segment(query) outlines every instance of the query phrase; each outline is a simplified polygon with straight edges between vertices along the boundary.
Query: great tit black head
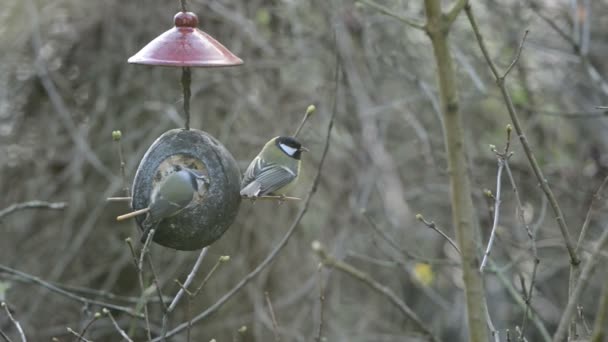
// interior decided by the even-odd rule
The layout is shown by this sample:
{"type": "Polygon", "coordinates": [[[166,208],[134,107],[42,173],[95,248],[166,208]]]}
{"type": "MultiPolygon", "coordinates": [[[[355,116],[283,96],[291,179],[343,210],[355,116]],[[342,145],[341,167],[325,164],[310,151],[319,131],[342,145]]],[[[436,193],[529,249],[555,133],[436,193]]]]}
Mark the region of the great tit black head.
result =
{"type": "Polygon", "coordinates": [[[280,136],[275,139],[275,143],[279,149],[289,156],[300,161],[301,157],[301,152],[309,150],[304,148],[299,141],[292,137],[288,136],[280,136]]]}

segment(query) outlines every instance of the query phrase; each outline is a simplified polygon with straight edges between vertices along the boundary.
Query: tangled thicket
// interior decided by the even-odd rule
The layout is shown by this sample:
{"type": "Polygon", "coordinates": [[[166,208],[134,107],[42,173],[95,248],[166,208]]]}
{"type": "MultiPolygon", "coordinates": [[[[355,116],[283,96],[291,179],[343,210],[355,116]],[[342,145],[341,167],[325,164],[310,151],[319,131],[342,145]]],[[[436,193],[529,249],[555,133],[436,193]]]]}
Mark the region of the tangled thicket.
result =
{"type": "MultiPolygon", "coordinates": [[[[238,335],[244,340],[272,341],[273,325],[264,293],[269,293],[283,340],[304,341],[314,339],[320,319],[318,260],[309,247],[313,240],[322,241],[331,254],[361,269],[392,290],[418,314],[437,335],[451,341],[465,335],[465,307],[459,259],[446,240],[414,219],[419,212],[451,235],[449,188],[432,50],[424,34],[355,1],[193,0],[187,6],[199,16],[200,26],[246,61],[244,67],[193,70],[191,126],[211,133],[226,145],[243,168],[268,138],[294,130],[307,106],[314,102],[319,110],[300,136],[313,153],[306,155],[299,194],[305,193],[317,166],[332,105],[336,53],[351,61],[344,66],[331,147],[315,198],[294,237],[274,262],[213,316],[192,327],[192,341],[227,341],[238,335]],[[404,251],[399,252],[372,228],[361,210],[404,251]],[[352,44],[334,44],[335,33],[352,44]],[[243,324],[249,328],[244,334],[236,332],[243,324]]],[[[0,9],[0,109],[0,208],[28,200],[66,201],[66,210],[18,211],[0,220],[0,264],[69,287],[69,291],[135,308],[141,290],[125,237],[140,237],[133,222],[116,223],[115,217],[129,210],[125,204],[105,202],[107,197],[121,194],[122,182],[112,130],[121,129],[129,178],[151,142],[164,131],[183,125],[179,69],[128,65],[125,60],[170,25],[179,1],[5,0],[0,9]],[[82,288],[117,294],[121,298],[108,298],[82,288]]],[[[605,61],[608,1],[594,1],[590,16],[580,15],[588,22],[592,38],[585,56],[536,13],[528,1],[491,1],[475,3],[481,27],[496,63],[505,69],[512,60],[525,28],[531,29],[527,44],[507,84],[524,122],[524,128],[576,238],[595,190],[608,173],[606,121],[595,106],[608,105],[605,61]]],[[[465,140],[480,235],[480,256],[491,230],[494,202],[483,191],[495,188],[496,157],[487,146],[503,147],[509,117],[465,16],[460,15],[450,33],[467,136],[465,140]]],[[[210,249],[195,284],[199,283],[220,255],[231,255],[191,304],[191,314],[204,310],[255,267],[279,240],[297,212],[298,203],[243,202],[236,223],[210,249]]],[[[553,216],[517,140],[513,139],[510,163],[524,206],[524,217],[537,232],[539,264],[532,309],[550,332],[554,331],[568,298],[568,257],[553,216]]],[[[323,319],[327,341],[400,341],[418,336],[408,321],[384,299],[350,277],[325,269],[320,278],[326,288],[323,319]]],[[[528,238],[519,225],[514,194],[504,189],[496,244],[491,255],[497,266],[484,280],[492,321],[502,333],[521,324],[524,308],[516,303],[522,282],[529,286],[533,265],[528,238]]],[[[80,331],[100,308],[72,301],[14,275],[0,271],[0,299],[8,303],[30,340],[70,339],[65,327],[80,331]]],[[[173,296],[198,255],[155,247],[151,250],[164,294],[173,296]]],[[[606,270],[600,267],[581,298],[580,335],[586,336],[585,324],[592,326],[606,270]]],[[[573,24],[569,2],[544,1],[537,10],[571,35],[573,24]]],[[[607,209],[602,201],[595,211],[581,252],[585,258],[602,230],[607,209]]],[[[101,319],[87,330],[88,339],[115,341],[119,336],[109,320],[101,319]]],[[[397,12],[424,18],[422,1],[383,1],[397,12]]],[[[144,337],[143,323],[116,312],[118,323],[140,340],[144,337]]],[[[186,321],[189,315],[184,301],[172,316],[172,325],[186,321]]],[[[0,310],[0,330],[14,334],[14,326],[0,310]]],[[[158,330],[161,306],[150,304],[154,332],[158,330]]],[[[526,333],[531,341],[542,340],[538,327],[530,324],[526,333]]]]}

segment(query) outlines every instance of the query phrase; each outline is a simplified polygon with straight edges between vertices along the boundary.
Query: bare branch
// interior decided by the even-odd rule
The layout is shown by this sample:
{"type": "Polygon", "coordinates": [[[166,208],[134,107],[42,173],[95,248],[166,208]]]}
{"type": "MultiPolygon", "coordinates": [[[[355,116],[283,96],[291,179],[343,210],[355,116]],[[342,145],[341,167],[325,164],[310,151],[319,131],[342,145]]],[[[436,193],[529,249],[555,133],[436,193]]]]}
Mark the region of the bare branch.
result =
{"type": "Polygon", "coordinates": [[[504,99],[512,122],[530,164],[539,183],[541,188],[547,197],[554,212],[559,227],[571,260],[571,265],[578,265],[580,260],[576,252],[567,226],[561,209],[533,153],[524,133],[513,103],[505,85],[505,79],[501,77],[490,56],[473,13],[471,5],[468,4],[465,9],[479,46],[496,80],[504,99]]]}
{"type": "Polygon", "coordinates": [[[468,3],[468,0],[457,0],[454,4],[451,9],[449,9],[445,16],[447,21],[448,25],[451,25],[455,20],[464,8],[468,3]]]}
{"type": "Polygon", "coordinates": [[[396,243],[395,240],[379,227],[377,225],[367,210],[363,209],[362,212],[363,216],[367,219],[367,221],[374,231],[379,234],[382,239],[386,242],[396,251],[400,253],[404,256],[409,258],[413,260],[421,261],[429,264],[446,263],[457,265],[459,263],[457,262],[446,259],[445,260],[428,258],[413,253],[403,248],[396,243]]]}
{"type": "Polygon", "coordinates": [[[379,294],[386,298],[401,311],[403,315],[413,322],[421,332],[428,336],[431,341],[439,341],[425,324],[412,309],[397,296],[392,290],[376,281],[372,277],[350,265],[336,259],[325,251],[321,243],[317,241],[313,241],[312,247],[324,266],[330,267],[345,273],[363,283],[379,294]]]}
{"type": "MultiPolygon", "coordinates": [[[[489,271],[493,271],[497,275],[498,279],[505,287],[507,291],[513,300],[524,310],[528,307],[528,303],[524,300],[519,292],[515,288],[508,277],[504,274],[502,270],[496,268],[496,266],[490,257],[489,262],[490,267],[489,271]]],[[[536,326],[542,337],[545,342],[551,342],[551,337],[547,329],[542,320],[539,319],[538,315],[533,314],[533,313],[529,311],[526,313],[536,326]]]]}
{"type": "Polygon", "coordinates": [[[322,267],[319,267],[317,271],[317,275],[319,287],[319,325],[315,339],[316,342],[322,342],[322,336],[324,321],[324,312],[325,292],[325,288],[323,284],[322,271],[322,267]]]}
{"type": "Polygon", "coordinates": [[[271,318],[273,326],[273,331],[275,339],[275,342],[280,342],[280,335],[278,329],[278,322],[277,322],[273,307],[269,296],[269,294],[266,290],[265,295],[266,301],[268,305],[271,318]]]}
{"type": "Polygon", "coordinates": [[[600,252],[604,246],[608,243],[608,227],[604,227],[604,231],[598,240],[588,260],[581,270],[581,273],[575,287],[571,293],[565,309],[561,317],[557,330],[553,337],[553,342],[561,342],[565,339],[569,324],[573,314],[574,314],[578,301],[590,278],[599,259],[600,252]]]}
{"type": "Polygon", "coordinates": [[[123,338],[129,342],[133,342],[133,341],[127,334],[118,324],[112,314],[110,310],[104,308],[102,311],[103,313],[109,317],[112,323],[117,331],[123,338]]]}
{"type": "Polygon", "coordinates": [[[187,288],[191,283],[194,279],[202,262],[208,251],[208,247],[204,247],[195,262],[183,285],[178,292],[163,315],[162,322],[161,336],[164,341],[168,325],[168,318],[169,314],[173,311],[182,297],[187,288]]]}
{"type": "Polygon", "coordinates": [[[521,333],[519,337],[520,342],[525,338],[524,333],[526,328],[532,300],[533,292],[535,285],[537,271],[540,260],[537,253],[536,238],[534,233],[524,218],[524,213],[523,204],[516,184],[507,160],[505,163],[505,168],[515,196],[517,205],[517,211],[518,217],[522,225],[525,229],[527,235],[530,241],[534,264],[533,268],[528,292],[525,294],[525,289],[522,285],[522,291],[524,291],[525,308],[521,328],[521,333]]]}
{"type": "Polygon", "coordinates": [[[13,204],[1,210],[0,211],[0,219],[13,213],[21,210],[28,209],[43,209],[62,210],[67,206],[65,202],[50,202],[35,200],[26,202],[13,204]]]}
{"type": "Polygon", "coordinates": [[[75,331],[69,327],[67,327],[67,331],[78,338],[77,341],[78,342],[82,341],[87,342],[92,342],[91,340],[87,339],[81,334],[75,331]]]}
{"type": "Polygon", "coordinates": [[[293,135],[294,138],[297,138],[301,130],[306,122],[314,112],[316,109],[317,108],[313,105],[309,105],[301,122],[297,128],[293,135]]]}
{"type": "MultiPolygon", "coordinates": [[[[102,315],[98,312],[95,312],[92,319],[88,322],[82,330],[80,334],[78,334],[79,338],[81,337],[82,340],[86,340],[85,339],[84,337],[87,331],[101,316],[102,315]]],[[[81,340],[79,339],[77,342],[78,342],[81,340]]]]}
{"type": "Polygon", "coordinates": [[[5,302],[1,302],[0,305],[1,306],[5,309],[6,313],[10,320],[15,326],[19,334],[20,338],[22,342],[27,342],[27,340],[24,332],[19,322],[14,318],[9,309],[7,304],[5,302]]]}
{"type": "Polygon", "coordinates": [[[388,16],[392,17],[413,28],[425,31],[426,29],[426,25],[416,20],[403,16],[399,14],[395,13],[395,11],[389,8],[375,2],[371,0],[358,0],[358,2],[362,3],[377,10],[382,13],[388,16]]]}
{"type": "Polygon", "coordinates": [[[123,151],[122,142],[122,133],[120,130],[112,131],[112,137],[114,142],[116,143],[119,157],[120,167],[120,172],[122,177],[123,185],[123,191],[126,197],[130,196],[129,184],[127,179],[125,170],[126,164],[123,151]]]}
{"type": "Polygon", "coordinates": [[[604,284],[601,297],[599,302],[598,309],[596,316],[595,321],[592,337],[590,342],[602,342],[607,335],[608,337],[608,281],[605,281],[604,284]]]}
{"type": "Polygon", "coordinates": [[[87,298],[72,293],[32,275],[13,269],[3,265],[0,265],[0,271],[17,276],[27,281],[41,286],[51,291],[85,304],[110,308],[114,310],[123,312],[131,316],[139,318],[144,318],[139,314],[138,314],[129,308],[116,305],[109,303],[87,298]]]}
{"type": "Polygon", "coordinates": [[[1,329],[0,331],[0,337],[2,337],[5,342],[13,342],[1,329]]]}
{"type": "MultiPolygon", "coordinates": [[[[182,284],[180,284],[181,288],[170,304],[168,311],[169,313],[173,311],[184,294],[188,290],[186,290],[194,279],[202,262],[208,251],[208,247],[203,248],[196,261],[191,271],[186,278],[186,281],[182,284]]],[[[219,259],[216,265],[219,265],[220,262],[219,259]]]]}
{"type": "Polygon", "coordinates": [[[582,242],[584,241],[591,219],[592,215],[595,210],[597,205],[602,198],[602,193],[604,188],[608,182],[608,176],[606,176],[600,185],[597,189],[593,196],[580,231],[579,236],[575,250],[578,251],[582,242]]]}
{"type": "Polygon", "coordinates": [[[526,38],[530,30],[526,29],[522,38],[516,54],[512,61],[504,73],[502,77],[503,79],[507,77],[510,72],[517,63],[521,55],[526,38]]]}
{"type": "MultiPolygon", "coordinates": [[[[129,247],[131,253],[138,278],[141,294],[141,298],[142,304],[144,311],[144,316],[146,327],[146,331],[148,340],[151,340],[150,320],[149,320],[147,295],[143,277],[143,258],[150,242],[152,240],[155,233],[155,228],[150,229],[150,230],[141,252],[139,259],[139,261],[134,247],[130,238],[125,239],[125,241],[129,247]]],[[[110,316],[112,320],[114,319],[110,316]]]]}
{"type": "Polygon", "coordinates": [[[459,248],[453,239],[452,239],[445,233],[440,229],[437,226],[434,221],[427,221],[421,214],[417,214],[415,218],[424,224],[424,225],[440,234],[460,255],[462,253],[461,252],[459,248]]]}
{"type": "Polygon", "coordinates": [[[501,196],[501,188],[502,172],[504,168],[504,160],[500,157],[498,157],[498,168],[496,180],[496,194],[494,198],[495,202],[494,209],[494,216],[493,223],[489,240],[480,267],[480,272],[483,273],[487,263],[487,261],[491,251],[496,234],[496,231],[498,224],[500,210],[501,196]]]}

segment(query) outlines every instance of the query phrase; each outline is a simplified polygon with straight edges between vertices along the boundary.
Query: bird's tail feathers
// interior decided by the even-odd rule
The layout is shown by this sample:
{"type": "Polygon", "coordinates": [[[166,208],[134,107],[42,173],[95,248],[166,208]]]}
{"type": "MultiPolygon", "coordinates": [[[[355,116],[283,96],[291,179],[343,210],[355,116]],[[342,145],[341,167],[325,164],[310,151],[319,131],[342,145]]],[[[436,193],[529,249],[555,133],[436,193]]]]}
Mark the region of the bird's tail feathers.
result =
{"type": "Polygon", "coordinates": [[[256,197],[260,195],[261,188],[261,184],[257,181],[253,181],[242,189],[241,188],[240,194],[241,196],[252,197],[256,197]]]}

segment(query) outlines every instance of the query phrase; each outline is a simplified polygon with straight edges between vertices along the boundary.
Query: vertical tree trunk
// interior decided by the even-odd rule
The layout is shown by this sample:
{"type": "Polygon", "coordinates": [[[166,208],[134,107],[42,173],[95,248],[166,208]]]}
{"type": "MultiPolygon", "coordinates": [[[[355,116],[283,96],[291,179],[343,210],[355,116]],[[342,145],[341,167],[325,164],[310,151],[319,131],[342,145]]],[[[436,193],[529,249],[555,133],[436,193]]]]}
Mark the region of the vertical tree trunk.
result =
{"type": "Polygon", "coordinates": [[[445,140],[451,189],[452,220],[460,247],[467,308],[467,317],[470,341],[477,342],[488,342],[488,337],[485,316],[485,300],[482,279],[479,270],[479,261],[476,251],[476,244],[475,227],[473,221],[474,213],[464,145],[464,134],[457,96],[453,64],[448,44],[449,23],[441,10],[441,0],[425,0],[425,4],[427,20],[427,32],[431,40],[436,61],[439,86],[439,92],[443,117],[445,140]]]}

